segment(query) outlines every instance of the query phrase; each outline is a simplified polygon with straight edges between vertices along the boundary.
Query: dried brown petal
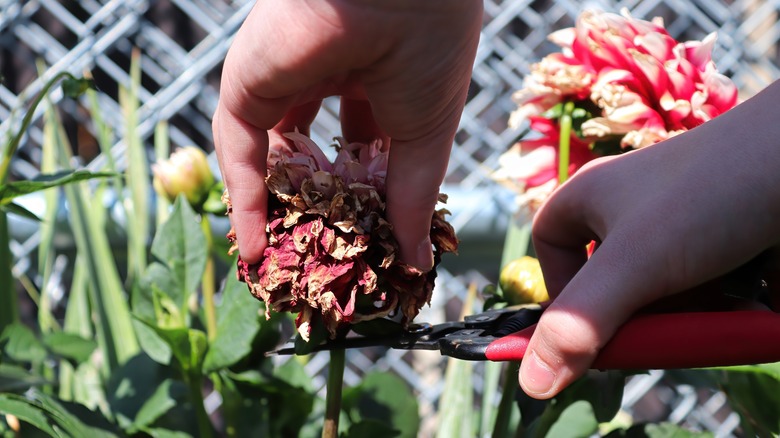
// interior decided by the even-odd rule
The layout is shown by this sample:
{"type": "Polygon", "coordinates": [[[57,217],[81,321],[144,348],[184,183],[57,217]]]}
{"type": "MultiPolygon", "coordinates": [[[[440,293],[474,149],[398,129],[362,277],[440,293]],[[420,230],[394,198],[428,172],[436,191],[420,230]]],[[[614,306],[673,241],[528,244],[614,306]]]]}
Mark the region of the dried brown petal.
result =
{"type": "MultiPolygon", "coordinates": [[[[267,302],[267,310],[300,312],[295,322],[302,337],[308,340],[314,320],[320,320],[332,338],[338,336],[348,324],[383,317],[400,310],[404,322],[410,322],[430,299],[436,274],[434,270],[423,272],[397,260],[398,246],[392,232],[392,227],[385,218],[384,188],[388,151],[379,141],[367,145],[340,141],[335,164],[327,163],[322,153],[310,139],[297,132],[286,136],[293,141],[272,154],[273,160],[266,183],[270,192],[268,224],[268,244],[260,264],[248,265],[239,259],[239,278],[248,283],[253,295],[267,302]]],[[[456,252],[457,242],[453,228],[444,220],[447,210],[438,210],[432,218],[431,233],[435,264],[439,263],[442,252],[456,252]]],[[[230,232],[229,238],[235,242],[235,233],[230,232]]]]}

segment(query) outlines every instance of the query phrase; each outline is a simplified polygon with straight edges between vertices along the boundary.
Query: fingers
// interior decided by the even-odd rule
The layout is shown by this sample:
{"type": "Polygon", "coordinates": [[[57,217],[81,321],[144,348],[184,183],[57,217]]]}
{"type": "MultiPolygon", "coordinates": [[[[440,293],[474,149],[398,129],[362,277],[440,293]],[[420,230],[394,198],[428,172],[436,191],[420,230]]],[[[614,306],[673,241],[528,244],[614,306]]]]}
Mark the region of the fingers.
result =
{"type": "Polygon", "coordinates": [[[623,323],[644,303],[654,300],[658,291],[663,289],[660,282],[651,277],[656,275],[647,268],[647,260],[643,255],[643,251],[636,251],[623,245],[624,240],[617,237],[613,240],[607,239],[574,276],[559,295],[545,311],[537,326],[520,369],[519,381],[523,390],[533,398],[546,399],[552,397],[585,373],[601,348],[605,345],[623,323]]]}
{"type": "Polygon", "coordinates": [[[219,160],[224,182],[231,199],[232,210],[230,219],[238,240],[239,252],[245,261],[253,263],[259,260],[267,243],[265,229],[267,214],[267,191],[264,179],[266,172],[266,159],[268,151],[268,135],[266,130],[256,128],[220,105],[214,119],[214,135],[215,147],[219,160]]]}
{"type": "Polygon", "coordinates": [[[380,128],[373,116],[371,105],[367,100],[351,99],[343,96],[341,99],[340,117],[343,137],[349,142],[355,142],[368,143],[377,139],[381,140],[383,144],[387,145],[390,140],[386,133],[380,128]]]}

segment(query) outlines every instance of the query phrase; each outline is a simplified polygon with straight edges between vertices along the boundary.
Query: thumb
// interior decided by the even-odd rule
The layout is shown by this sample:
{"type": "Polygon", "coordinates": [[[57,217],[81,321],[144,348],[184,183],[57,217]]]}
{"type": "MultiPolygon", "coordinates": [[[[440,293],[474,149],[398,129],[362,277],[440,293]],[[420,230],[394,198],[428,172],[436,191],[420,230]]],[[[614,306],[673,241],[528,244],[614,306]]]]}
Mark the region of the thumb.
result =
{"type": "Polygon", "coordinates": [[[529,396],[539,399],[547,399],[553,397],[587,371],[602,347],[608,342],[618,329],[640,307],[658,298],[661,286],[644,274],[648,271],[640,267],[642,258],[627,257],[625,246],[604,242],[568,283],[561,293],[544,312],[530,341],[520,368],[519,379],[520,386],[529,396]]]}

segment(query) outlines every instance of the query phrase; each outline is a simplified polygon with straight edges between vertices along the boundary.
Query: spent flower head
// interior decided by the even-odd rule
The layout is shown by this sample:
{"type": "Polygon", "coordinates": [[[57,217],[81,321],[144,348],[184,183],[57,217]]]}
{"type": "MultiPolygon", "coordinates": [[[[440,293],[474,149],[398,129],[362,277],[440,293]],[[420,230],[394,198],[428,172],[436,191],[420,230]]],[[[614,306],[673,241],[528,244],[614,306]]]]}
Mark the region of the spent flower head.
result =
{"type": "MultiPolygon", "coordinates": [[[[285,135],[289,142],[271,151],[266,182],[271,193],[267,226],[268,244],[259,263],[250,265],[239,258],[238,277],[247,283],[253,295],[265,301],[267,310],[297,312],[296,326],[302,338],[308,340],[315,325],[323,325],[331,338],[339,337],[350,324],[387,316],[400,311],[404,322],[410,322],[430,299],[435,277],[435,268],[426,273],[398,260],[398,245],[392,233],[392,226],[385,218],[385,184],[388,150],[379,140],[368,144],[338,141],[336,158],[332,163],[311,139],[297,131],[285,135]]],[[[456,251],[457,241],[452,228],[444,219],[447,210],[437,210],[433,216],[431,233],[436,265],[442,253],[456,251]]],[[[235,234],[231,231],[229,237],[235,244],[235,234]]],[[[229,194],[224,199],[230,205],[229,194]]]]}

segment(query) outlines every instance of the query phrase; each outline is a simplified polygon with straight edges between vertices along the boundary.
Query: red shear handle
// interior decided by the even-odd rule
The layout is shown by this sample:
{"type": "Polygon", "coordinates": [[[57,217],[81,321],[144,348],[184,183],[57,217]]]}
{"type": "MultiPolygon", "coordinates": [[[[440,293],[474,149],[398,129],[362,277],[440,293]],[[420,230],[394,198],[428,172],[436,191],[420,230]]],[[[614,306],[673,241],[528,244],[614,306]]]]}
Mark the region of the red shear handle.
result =
{"type": "MultiPolygon", "coordinates": [[[[638,315],[624,324],[600,352],[592,366],[597,369],[660,369],[691,368],[753,364],[780,361],[780,314],[767,311],[731,311],[726,312],[671,313],[638,315]]],[[[522,360],[536,325],[494,341],[487,347],[486,358],[492,361],[517,361],[522,360]]]]}

